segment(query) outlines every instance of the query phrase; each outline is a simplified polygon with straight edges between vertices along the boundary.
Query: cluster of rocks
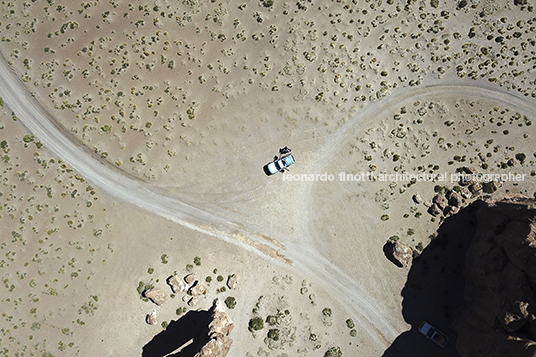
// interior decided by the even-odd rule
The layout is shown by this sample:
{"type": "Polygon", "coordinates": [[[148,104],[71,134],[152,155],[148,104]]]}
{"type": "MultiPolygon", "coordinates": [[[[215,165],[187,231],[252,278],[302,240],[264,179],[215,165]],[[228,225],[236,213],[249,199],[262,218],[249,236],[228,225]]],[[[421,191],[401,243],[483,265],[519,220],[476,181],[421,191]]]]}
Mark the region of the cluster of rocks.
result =
{"type": "MultiPolygon", "coordinates": [[[[456,214],[462,206],[465,200],[479,195],[484,191],[490,193],[495,191],[502,186],[502,181],[496,181],[484,182],[477,180],[478,174],[477,170],[473,167],[463,167],[459,182],[459,186],[454,190],[450,190],[445,194],[436,194],[433,198],[431,204],[425,204],[428,208],[428,213],[434,216],[444,215],[446,217],[456,214]],[[488,186],[488,190],[484,190],[484,186],[488,186]]],[[[413,198],[414,202],[418,203],[422,202],[422,198],[418,195],[414,195],[413,198]]]]}
{"type": "Polygon", "coordinates": [[[465,278],[465,291],[464,295],[465,309],[458,323],[457,350],[461,357],[477,356],[500,357],[526,357],[536,355],[536,296],[534,288],[536,284],[536,200],[517,196],[497,201],[476,201],[477,230],[466,255],[464,274],[465,278]]]}
{"type": "Polygon", "coordinates": [[[437,216],[442,214],[447,217],[453,215],[457,213],[461,207],[463,203],[463,199],[469,198],[473,195],[465,187],[461,187],[460,193],[454,190],[449,190],[446,195],[442,194],[437,194],[433,197],[431,206],[430,204],[427,212],[434,216],[437,216]]]}
{"type": "MultiPolygon", "coordinates": [[[[200,298],[207,294],[207,288],[202,282],[198,280],[195,273],[191,273],[183,277],[175,274],[168,277],[166,281],[174,294],[185,292],[185,294],[182,299],[188,306],[193,307],[199,303],[200,298]]],[[[164,304],[167,299],[167,293],[161,289],[156,288],[152,288],[143,292],[143,296],[159,306],[164,304]]],[[[229,289],[236,289],[240,281],[240,276],[237,274],[233,274],[229,276],[226,284],[229,289]]],[[[156,315],[156,310],[154,310],[146,316],[146,322],[151,325],[155,325],[158,323],[156,315]]]]}

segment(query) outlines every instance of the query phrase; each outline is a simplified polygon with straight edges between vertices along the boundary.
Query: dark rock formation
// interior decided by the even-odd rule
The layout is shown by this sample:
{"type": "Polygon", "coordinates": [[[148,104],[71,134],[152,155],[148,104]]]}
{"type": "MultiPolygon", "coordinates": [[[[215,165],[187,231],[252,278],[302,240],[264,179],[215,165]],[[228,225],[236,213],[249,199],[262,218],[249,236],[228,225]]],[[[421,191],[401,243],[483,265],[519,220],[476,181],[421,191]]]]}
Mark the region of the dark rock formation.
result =
{"type": "Polygon", "coordinates": [[[536,286],[536,200],[520,197],[512,197],[499,201],[476,201],[478,226],[466,256],[465,267],[465,309],[458,322],[457,352],[463,357],[475,356],[498,357],[536,357],[536,296],[534,290],[536,286]]]}

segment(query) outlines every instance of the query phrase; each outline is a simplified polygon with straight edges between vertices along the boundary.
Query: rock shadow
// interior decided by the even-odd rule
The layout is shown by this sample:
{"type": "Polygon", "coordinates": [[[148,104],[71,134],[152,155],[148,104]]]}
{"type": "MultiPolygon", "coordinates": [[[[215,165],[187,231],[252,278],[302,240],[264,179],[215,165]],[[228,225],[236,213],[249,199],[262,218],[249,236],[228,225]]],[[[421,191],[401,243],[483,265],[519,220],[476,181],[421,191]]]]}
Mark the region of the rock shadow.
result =
{"type": "Polygon", "coordinates": [[[458,356],[456,349],[456,340],[457,336],[456,319],[463,309],[464,289],[465,284],[464,273],[465,258],[467,250],[475,233],[477,224],[475,213],[475,205],[470,205],[453,216],[446,218],[437,231],[437,235],[422,252],[419,258],[415,259],[412,264],[405,287],[402,291],[403,301],[403,315],[406,322],[411,325],[411,329],[399,335],[388,349],[384,352],[383,357],[414,357],[419,356],[452,357],[458,356]],[[418,328],[422,321],[426,321],[450,338],[447,346],[443,347],[438,346],[419,332],[418,328]]]}
{"type": "Polygon", "coordinates": [[[393,243],[389,242],[387,242],[383,247],[383,252],[386,258],[399,268],[403,267],[403,265],[394,257],[392,252],[392,248],[394,245],[393,243]]]}
{"type": "Polygon", "coordinates": [[[165,330],[156,335],[153,339],[144,346],[142,352],[142,357],[192,357],[199,349],[202,345],[208,341],[208,337],[205,332],[208,331],[208,326],[211,320],[212,311],[189,311],[184,316],[177,320],[171,321],[165,330]]]}

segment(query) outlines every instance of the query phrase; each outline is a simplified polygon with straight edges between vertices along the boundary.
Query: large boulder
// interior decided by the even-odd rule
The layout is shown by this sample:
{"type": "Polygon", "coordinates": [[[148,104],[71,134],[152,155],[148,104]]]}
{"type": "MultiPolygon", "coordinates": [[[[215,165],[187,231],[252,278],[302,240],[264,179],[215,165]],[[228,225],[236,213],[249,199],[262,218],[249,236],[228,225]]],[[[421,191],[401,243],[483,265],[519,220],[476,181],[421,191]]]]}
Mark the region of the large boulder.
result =
{"type": "Polygon", "coordinates": [[[230,289],[236,289],[240,282],[240,275],[239,275],[235,273],[229,276],[227,282],[227,287],[230,289]]]}
{"type": "Polygon", "coordinates": [[[187,287],[185,282],[177,275],[173,275],[169,277],[168,276],[167,282],[170,286],[173,292],[176,293],[185,291],[187,287]]]}
{"type": "Polygon", "coordinates": [[[188,290],[189,294],[193,296],[197,296],[201,295],[206,294],[206,290],[207,292],[205,285],[201,283],[198,281],[196,281],[192,287],[188,290]]]}
{"type": "Polygon", "coordinates": [[[409,265],[412,261],[413,257],[413,251],[410,247],[403,243],[397,241],[397,242],[392,243],[388,249],[392,259],[398,267],[405,267],[409,265]]]}
{"type": "Polygon", "coordinates": [[[167,294],[163,291],[159,289],[155,288],[154,288],[147,290],[143,293],[144,297],[148,298],[149,299],[154,303],[159,306],[165,303],[165,302],[167,298],[167,294]]]}
{"type": "Polygon", "coordinates": [[[477,201],[477,230],[466,255],[465,270],[465,309],[459,321],[459,335],[457,341],[457,350],[461,357],[477,356],[498,357],[536,357],[536,296],[533,288],[536,284],[536,200],[516,196],[497,201],[477,201]]]}
{"type": "Polygon", "coordinates": [[[153,310],[153,311],[148,314],[147,313],[146,319],[146,323],[150,325],[156,325],[158,322],[157,317],[156,310],[153,310]]]}

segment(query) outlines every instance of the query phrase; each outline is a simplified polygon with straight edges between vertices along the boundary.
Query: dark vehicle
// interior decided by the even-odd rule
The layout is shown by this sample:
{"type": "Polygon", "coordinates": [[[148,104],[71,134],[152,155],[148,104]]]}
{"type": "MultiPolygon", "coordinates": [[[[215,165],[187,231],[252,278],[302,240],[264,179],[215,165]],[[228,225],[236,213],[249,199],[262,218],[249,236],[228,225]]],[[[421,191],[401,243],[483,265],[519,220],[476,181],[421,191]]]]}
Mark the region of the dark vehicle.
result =
{"type": "Polygon", "coordinates": [[[428,323],[424,321],[420,324],[419,329],[419,331],[429,339],[436,343],[438,345],[442,347],[445,347],[448,342],[448,337],[442,333],[440,332],[428,323]]]}

